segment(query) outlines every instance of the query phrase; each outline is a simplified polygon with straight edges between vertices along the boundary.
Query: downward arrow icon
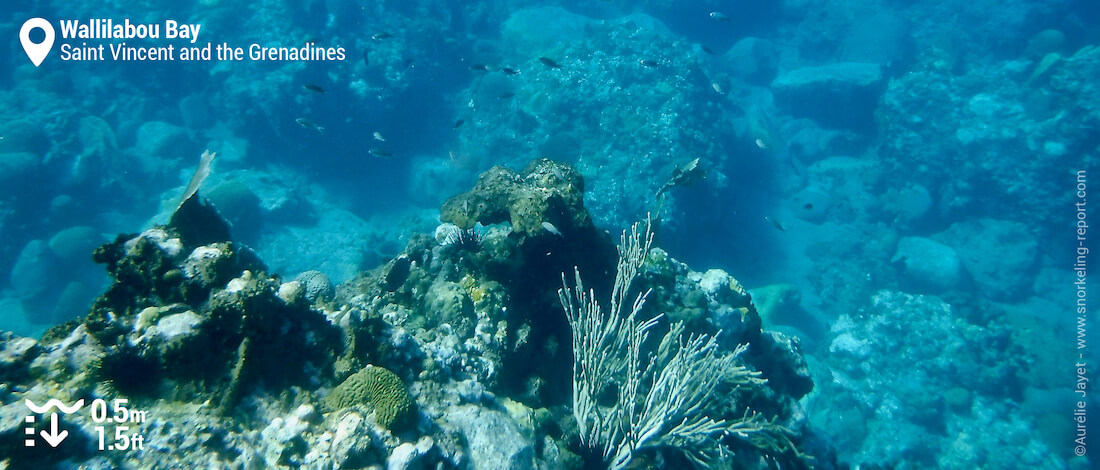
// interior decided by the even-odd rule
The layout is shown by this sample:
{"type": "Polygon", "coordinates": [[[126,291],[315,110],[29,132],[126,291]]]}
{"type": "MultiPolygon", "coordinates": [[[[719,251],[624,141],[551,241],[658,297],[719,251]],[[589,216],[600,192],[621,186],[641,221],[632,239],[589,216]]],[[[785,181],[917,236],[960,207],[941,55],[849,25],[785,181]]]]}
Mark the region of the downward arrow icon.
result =
{"type": "Polygon", "coordinates": [[[41,437],[52,447],[57,447],[68,435],[68,430],[62,430],[59,432],[58,426],[57,413],[51,413],[51,428],[49,433],[44,430],[40,432],[41,437]]]}

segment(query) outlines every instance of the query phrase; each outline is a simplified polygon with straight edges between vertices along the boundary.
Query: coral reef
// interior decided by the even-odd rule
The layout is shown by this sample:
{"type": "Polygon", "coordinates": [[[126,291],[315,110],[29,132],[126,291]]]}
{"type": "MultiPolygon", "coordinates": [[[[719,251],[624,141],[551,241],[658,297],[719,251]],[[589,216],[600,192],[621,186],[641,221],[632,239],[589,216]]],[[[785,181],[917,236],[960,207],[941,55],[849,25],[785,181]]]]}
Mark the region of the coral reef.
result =
{"type": "MultiPolygon", "coordinates": [[[[566,165],[538,159],[520,175],[495,168],[483,181],[510,174],[508,192],[542,196],[505,198],[484,183],[460,198],[498,203],[524,201],[515,206],[502,205],[492,220],[487,209],[474,221],[484,224],[476,250],[426,235],[414,236],[400,256],[339,286],[333,299],[309,294],[315,273],[284,283],[238,242],[210,240],[225,231],[215,211],[192,197],[182,208],[190,214],[136,235],[124,235],[96,249],[96,259],[106,266],[114,281],[83,318],[53,328],[39,341],[7,335],[0,337],[0,414],[22,413],[22,400],[126,397],[149,416],[139,427],[147,442],[142,461],[153,466],[183,461],[245,466],[289,466],[305,468],[428,467],[488,469],[579,468],[588,456],[569,407],[572,331],[553,294],[564,273],[576,267],[593,274],[612,270],[617,256],[606,236],[593,228],[581,197],[581,180],[558,177],[577,173],[566,165]],[[559,234],[529,222],[552,216],[561,228],[559,234]],[[523,220],[526,233],[511,227],[511,209],[523,220]],[[205,225],[180,227],[187,220],[205,225]],[[547,212],[518,210],[533,206],[547,212]]],[[[675,335],[711,335],[704,349],[733,361],[755,382],[750,388],[727,390],[739,398],[710,407],[714,417],[742,419],[747,406],[761,414],[744,422],[778,432],[784,445],[744,446],[716,434],[709,439],[734,447],[740,462],[773,461],[786,468],[809,468],[810,455],[828,469],[834,454],[807,426],[797,401],[812,387],[796,342],[764,330],[748,293],[723,271],[694,272],[656,248],[638,266],[637,286],[653,291],[645,313],[664,311],[659,328],[674,326],[675,335]]],[[[95,422],[82,412],[63,421],[72,436],[55,455],[28,448],[5,449],[5,458],[14,466],[51,466],[63,458],[95,466],[130,466],[120,454],[94,452],[95,422]]],[[[663,446],[639,446],[633,458],[646,463],[661,458],[684,459],[663,446]]],[[[599,293],[610,289],[613,280],[593,275],[593,286],[599,293]]],[[[0,437],[9,438],[21,428],[2,428],[0,437]]],[[[666,376],[688,373],[671,367],[666,376]]]]}
{"type": "Polygon", "coordinates": [[[937,467],[1004,467],[1056,465],[1049,450],[1011,455],[980,451],[1005,445],[1002,439],[1018,439],[1019,447],[1038,450],[1049,444],[1034,436],[1026,435],[1027,421],[1016,418],[997,422],[998,433],[978,430],[995,409],[1014,406],[1022,373],[1027,369],[1023,349],[1008,342],[1012,330],[1000,322],[981,325],[970,323],[940,298],[883,290],[876,294],[868,311],[842,317],[833,327],[827,353],[833,368],[828,374],[832,379],[819,394],[811,395],[816,413],[853,409],[839,417],[830,418],[834,424],[828,432],[845,444],[863,443],[858,448],[846,445],[847,452],[856,452],[860,461],[890,466],[904,459],[926,462],[937,467]],[[954,437],[964,432],[977,440],[964,449],[954,437]],[[942,433],[931,439],[921,428],[941,429],[942,433]],[[943,395],[929,394],[928,390],[943,390],[943,395]],[[899,363],[910,365],[902,368],[890,365],[899,363]]]}
{"type": "MultiPolygon", "coordinates": [[[[723,176],[741,165],[734,162],[733,126],[714,125],[725,118],[715,105],[725,99],[711,88],[704,57],[655,18],[642,13],[597,21],[553,5],[516,10],[500,25],[503,44],[485,53],[489,60],[520,72],[516,74],[492,72],[474,80],[462,93],[461,100],[470,104],[458,113],[467,125],[458,130],[452,173],[460,175],[492,165],[522,166],[529,155],[538,155],[574,164],[587,181],[587,204],[602,226],[623,227],[657,209],[656,193],[675,167],[699,155],[716,165],[711,178],[701,184],[711,191],[721,183],[723,176]],[[548,59],[559,67],[547,65],[539,59],[548,59]]],[[[426,168],[421,174],[432,177],[426,168]]]]}
{"type": "Polygon", "coordinates": [[[1078,166],[1088,166],[1095,157],[1087,150],[1086,123],[1097,121],[1099,108],[1089,101],[1091,83],[1086,77],[1100,62],[1100,53],[1087,46],[1053,67],[1049,81],[1027,83],[1034,63],[1022,59],[969,67],[965,73],[957,73],[942,64],[931,63],[889,83],[877,115],[880,131],[890,136],[881,148],[890,181],[909,181],[920,184],[936,196],[939,220],[965,219],[968,214],[998,215],[1011,212],[1041,230],[1056,226],[1057,207],[1065,201],[1060,180],[1047,177],[1064,171],[1070,155],[1079,155],[1078,166]],[[951,177],[946,178],[931,168],[952,168],[951,177]],[[1068,105],[1067,99],[1080,104],[1068,105]]]}
{"type": "Polygon", "coordinates": [[[373,412],[378,423],[386,429],[395,430],[409,425],[414,420],[416,405],[399,377],[384,368],[367,364],[365,368],[348,377],[330,392],[325,401],[331,409],[338,410],[357,405],[366,405],[373,412]]]}
{"type": "MultiPolygon", "coordinates": [[[[68,340],[76,324],[101,351],[91,364],[90,384],[100,382],[125,395],[154,395],[170,384],[176,400],[208,399],[225,411],[233,410],[239,390],[261,381],[267,387],[316,384],[329,368],[340,343],[340,333],[304,301],[285,300],[278,295],[281,287],[279,279],[266,276],[264,267],[247,249],[228,241],[196,246],[185,244],[174,226],[152,229],[136,236],[122,236],[96,250],[96,260],[106,265],[114,283],[94,303],[86,317],[53,328],[42,337],[45,346],[68,340]],[[126,384],[143,383],[140,391],[126,384]],[[139,370],[149,371],[148,377],[141,379],[139,370]]],[[[192,199],[196,212],[208,210],[192,199]]]]}
{"type": "MultiPolygon", "coordinates": [[[[128,61],[111,66],[50,56],[40,68],[14,53],[0,60],[0,330],[0,376],[0,468],[109,467],[575,468],[599,462],[571,408],[574,331],[555,298],[563,273],[581,272],[593,298],[606,299],[614,289],[614,234],[650,213],[658,236],[633,286],[650,293],[636,319],[659,318],[638,357],[669,358],[655,350],[676,324],[686,337],[704,335],[767,383],[729,393],[705,415],[735,422],[748,410],[789,430],[793,444],[828,469],[832,456],[807,423],[824,430],[850,467],[895,466],[1086,468],[1092,461],[1071,456],[1065,357],[1098,358],[1073,350],[1072,253],[1073,202],[1097,162],[1100,101],[1096,2],[1053,0],[903,2],[876,0],[787,0],[780,2],[613,0],[594,2],[399,2],[206,0],[172,7],[169,16],[203,23],[203,43],[343,46],[346,61],[128,61]],[[148,462],[96,450],[94,424],[83,415],[62,418],[71,439],[55,454],[19,447],[21,400],[123,398],[150,411],[148,462]],[[368,367],[390,370],[418,406],[406,425],[387,430],[369,405],[328,408],[342,382],[368,367]],[[195,202],[176,207],[201,149],[218,150],[194,181],[207,180],[195,202]]],[[[125,18],[163,22],[167,1],[71,2],[8,2],[14,21],[64,10],[72,18],[125,18]]],[[[720,439],[746,467],[799,468],[808,461],[733,437],[720,439]]],[[[638,467],[682,467],[691,459],[653,441],[602,439],[632,451],[638,467]]],[[[617,387],[603,387],[597,408],[628,401],[617,387]]]]}

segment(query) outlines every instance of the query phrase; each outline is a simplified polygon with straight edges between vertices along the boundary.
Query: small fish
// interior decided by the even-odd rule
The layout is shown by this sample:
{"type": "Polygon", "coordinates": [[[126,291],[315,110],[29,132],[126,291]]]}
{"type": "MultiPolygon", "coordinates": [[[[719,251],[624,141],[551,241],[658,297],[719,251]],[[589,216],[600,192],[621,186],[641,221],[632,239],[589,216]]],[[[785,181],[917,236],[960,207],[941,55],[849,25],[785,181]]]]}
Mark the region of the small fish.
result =
{"type": "Polygon", "coordinates": [[[324,133],[325,127],[319,126],[305,118],[295,118],[295,121],[302,127],[308,129],[314,129],[320,133],[324,133]]]}
{"type": "Polygon", "coordinates": [[[638,62],[642,65],[646,67],[657,67],[658,63],[652,60],[646,59],[642,59],[638,62]]]}
{"type": "Polygon", "coordinates": [[[725,91],[723,87],[717,82],[711,82],[711,86],[713,90],[717,93],[725,95],[725,91]]]}
{"type": "Polygon", "coordinates": [[[373,138],[378,141],[385,142],[386,140],[380,132],[376,131],[374,132],[373,133],[373,138]]]}
{"type": "Polygon", "coordinates": [[[549,58],[541,57],[537,60],[543,64],[548,67],[556,69],[562,69],[561,65],[555,61],[549,58]]]}
{"type": "Polygon", "coordinates": [[[765,220],[778,230],[782,232],[786,232],[787,230],[783,224],[782,224],[778,221],[776,219],[765,216],[765,220]]]}
{"type": "Polygon", "coordinates": [[[727,16],[719,12],[715,11],[709,13],[709,17],[715,20],[720,21],[731,21],[731,19],[727,16]]]}
{"type": "Polygon", "coordinates": [[[462,119],[459,119],[454,123],[453,128],[456,129],[460,128],[466,122],[462,119]]]}
{"type": "Polygon", "coordinates": [[[362,54],[363,63],[366,67],[370,65],[369,56],[369,50],[364,50],[362,54]]]}
{"type": "Polygon", "coordinates": [[[542,221],[541,225],[546,231],[559,237],[564,238],[564,235],[551,223],[546,221],[542,221]]]}
{"type": "Polygon", "coordinates": [[[706,53],[712,55],[716,54],[715,53],[711,48],[705,45],[700,45],[701,50],[702,50],[706,53]]]}
{"type": "Polygon", "coordinates": [[[386,32],[383,32],[372,35],[371,37],[373,40],[380,41],[393,37],[394,36],[390,33],[386,32]]]}
{"type": "Polygon", "coordinates": [[[756,146],[761,149],[766,150],[769,148],[766,142],[761,138],[757,138],[755,141],[756,146]]]}
{"type": "Polygon", "coordinates": [[[516,94],[512,92],[505,92],[498,95],[498,99],[505,100],[513,98],[516,94]]]}
{"type": "Polygon", "coordinates": [[[488,72],[489,68],[485,64],[475,63],[476,64],[471,64],[469,67],[471,70],[484,72],[488,72]]]}
{"type": "Polygon", "coordinates": [[[376,147],[369,149],[368,153],[376,157],[385,158],[391,157],[394,155],[388,150],[376,147]]]}
{"type": "Polygon", "coordinates": [[[502,67],[501,66],[500,71],[507,75],[515,75],[519,73],[519,71],[508,67],[502,67]]]}
{"type": "Polygon", "coordinates": [[[326,93],[326,90],[322,87],[318,85],[310,83],[308,83],[303,85],[304,88],[310,91],[317,93],[322,93],[320,94],[326,93]]]}

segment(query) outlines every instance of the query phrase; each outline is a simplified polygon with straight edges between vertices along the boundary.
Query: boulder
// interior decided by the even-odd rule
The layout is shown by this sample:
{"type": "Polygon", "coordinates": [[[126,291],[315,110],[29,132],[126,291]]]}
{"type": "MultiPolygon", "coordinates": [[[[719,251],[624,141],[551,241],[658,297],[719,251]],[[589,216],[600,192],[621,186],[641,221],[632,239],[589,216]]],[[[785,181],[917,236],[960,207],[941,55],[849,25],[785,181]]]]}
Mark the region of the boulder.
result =
{"type": "Polygon", "coordinates": [[[920,237],[905,237],[899,241],[896,253],[891,261],[901,266],[901,281],[921,292],[939,293],[958,288],[964,279],[963,274],[962,262],[957,252],[951,247],[931,239],[920,237]]]}
{"type": "Polygon", "coordinates": [[[107,241],[101,234],[91,227],[77,225],[56,232],[50,239],[48,245],[53,254],[66,263],[79,263],[91,265],[91,256],[96,247],[107,241]]]}
{"type": "Polygon", "coordinates": [[[1023,299],[1030,294],[1039,263],[1039,243],[1026,225],[1020,222],[985,218],[956,223],[935,237],[953,247],[957,251],[963,265],[983,293],[990,298],[998,300],[1023,299]]]}
{"type": "Polygon", "coordinates": [[[525,430],[505,412],[471,405],[462,405],[451,409],[446,415],[446,419],[467,441],[471,468],[475,470],[512,470],[536,468],[534,443],[529,438],[530,430],[525,430]]]}
{"type": "Polygon", "coordinates": [[[184,161],[191,162],[196,151],[196,146],[188,137],[184,128],[160,121],[151,121],[143,124],[138,128],[135,149],[139,156],[144,157],[158,158],[177,162],[184,161]]]}
{"type": "Polygon", "coordinates": [[[37,154],[26,152],[15,152],[11,153],[0,153],[0,197],[10,197],[22,192],[22,188],[27,188],[42,176],[42,168],[40,160],[37,154]]]}
{"type": "Polygon", "coordinates": [[[857,130],[869,128],[873,123],[873,114],[886,83],[882,68],[878,63],[843,62],[820,66],[801,68],[781,74],[770,84],[777,103],[795,116],[813,119],[826,128],[852,128],[857,130]]]}
{"type": "Polygon", "coordinates": [[[776,77],[780,55],[779,48],[773,43],[765,39],[753,37],[746,37],[734,44],[724,55],[722,63],[730,75],[741,79],[749,83],[765,86],[776,77]]]}

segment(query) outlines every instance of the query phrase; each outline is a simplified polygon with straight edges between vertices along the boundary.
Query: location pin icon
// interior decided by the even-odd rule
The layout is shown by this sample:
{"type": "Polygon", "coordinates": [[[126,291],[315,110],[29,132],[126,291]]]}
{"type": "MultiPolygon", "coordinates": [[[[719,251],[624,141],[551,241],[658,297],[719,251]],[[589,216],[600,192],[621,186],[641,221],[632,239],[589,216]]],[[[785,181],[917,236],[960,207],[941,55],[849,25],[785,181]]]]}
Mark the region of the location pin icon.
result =
{"type": "Polygon", "coordinates": [[[52,26],[46,19],[40,18],[31,18],[22,25],[20,32],[20,40],[24,50],[34,65],[38,67],[47,56],[52,48],[55,37],[55,32],[52,26]],[[30,38],[30,33],[34,28],[39,28],[43,30],[45,34],[44,40],[40,43],[34,43],[30,38]]]}

